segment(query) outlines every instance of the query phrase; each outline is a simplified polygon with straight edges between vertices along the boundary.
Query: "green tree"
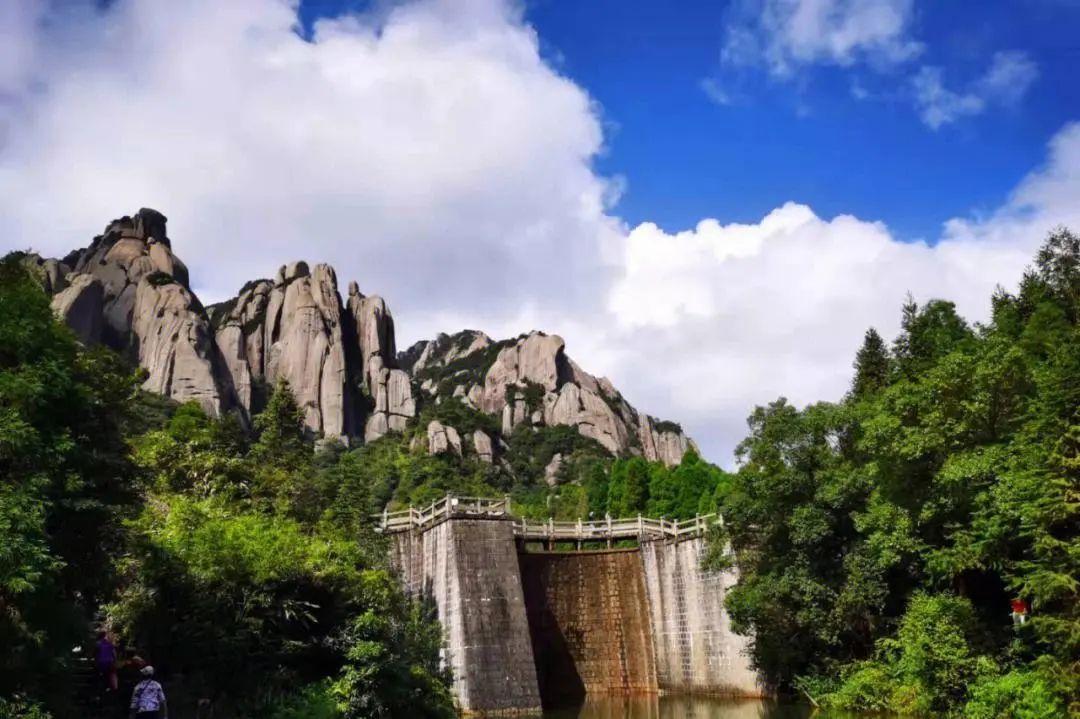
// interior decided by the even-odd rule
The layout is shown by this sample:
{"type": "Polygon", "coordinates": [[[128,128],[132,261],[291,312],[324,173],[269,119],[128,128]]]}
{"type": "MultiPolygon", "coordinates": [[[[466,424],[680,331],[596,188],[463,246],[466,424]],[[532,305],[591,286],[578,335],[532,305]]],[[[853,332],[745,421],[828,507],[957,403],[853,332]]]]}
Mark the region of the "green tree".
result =
{"type": "Polygon", "coordinates": [[[255,417],[254,425],[258,438],[251,450],[253,459],[289,468],[302,467],[306,462],[310,453],[310,445],[305,434],[304,415],[297,403],[286,379],[279,379],[263,411],[255,417]]]}
{"type": "Polygon", "coordinates": [[[1080,716],[1080,706],[1065,699],[1080,694],[1080,552],[1080,334],[1076,321],[1077,241],[1067,230],[1054,231],[1014,295],[996,290],[991,323],[971,329],[948,302],[934,300],[921,307],[908,300],[891,362],[870,332],[856,359],[852,392],[839,404],[817,404],[798,410],[782,399],[751,414],[749,435],[739,447],[740,471],[717,491],[727,524],[718,541],[731,542],[741,579],[726,601],[737,629],[753,633],[753,658],[768,681],[783,689],[797,685],[831,705],[858,709],[973,716],[1080,716]],[[1030,622],[1015,628],[1010,620],[1010,600],[1023,599],[1032,607],[1030,622]]]}
{"type": "Polygon", "coordinates": [[[69,670],[70,648],[86,641],[91,630],[87,620],[112,593],[115,581],[110,559],[121,552],[121,521],[134,499],[131,469],[121,431],[135,391],[135,374],[125,371],[117,357],[105,350],[82,348],[68,329],[56,321],[42,287],[16,254],[0,259],[0,647],[0,697],[20,691],[47,704],[47,709],[62,710],[68,700],[63,675],[69,670]]]}
{"type": "Polygon", "coordinates": [[[854,363],[855,374],[852,383],[851,394],[856,397],[862,397],[872,393],[884,387],[888,380],[890,369],[890,361],[888,351],[884,341],[874,328],[869,328],[865,334],[863,343],[856,355],[854,363]]]}

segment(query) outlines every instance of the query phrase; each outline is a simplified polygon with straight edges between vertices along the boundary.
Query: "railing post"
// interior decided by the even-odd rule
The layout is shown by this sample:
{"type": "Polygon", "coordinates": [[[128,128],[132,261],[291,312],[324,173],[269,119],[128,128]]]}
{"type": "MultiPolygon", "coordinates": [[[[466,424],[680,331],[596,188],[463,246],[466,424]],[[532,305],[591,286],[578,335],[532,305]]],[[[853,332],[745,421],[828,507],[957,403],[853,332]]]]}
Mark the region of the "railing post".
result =
{"type": "Polygon", "coordinates": [[[508,516],[512,516],[511,505],[511,498],[509,494],[505,494],[504,497],[504,513],[508,516]]]}
{"type": "Polygon", "coordinates": [[[643,540],[644,534],[643,519],[641,514],[639,512],[638,517],[638,533],[639,541],[643,540]]]}
{"type": "Polygon", "coordinates": [[[607,529],[607,547],[611,549],[612,543],[612,519],[609,512],[605,514],[606,519],[607,529]]]}

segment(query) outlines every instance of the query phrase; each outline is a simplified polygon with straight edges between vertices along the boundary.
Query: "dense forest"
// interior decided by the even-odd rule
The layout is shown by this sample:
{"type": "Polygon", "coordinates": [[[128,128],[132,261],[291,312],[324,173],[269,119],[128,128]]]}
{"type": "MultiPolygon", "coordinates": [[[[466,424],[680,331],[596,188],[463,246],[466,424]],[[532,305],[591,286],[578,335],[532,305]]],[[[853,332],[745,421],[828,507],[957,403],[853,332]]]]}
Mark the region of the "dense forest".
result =
{"type": "Polygon", "coordinates": [[[1080,714],[1080,238],[1063,229],[1052,232],[1015,294],[998,289],[989,323],[970,326],[946,300],[904,304],[901,333],[890,346],[871,328],[856,356],[850,390],[842,400],[797,409],[783,399],[755,410],[738,453],[740,467],[721,499],[728,532],[713,544],[716,564],[735,562],[742,577],[726,601],[738,630],[753,632],[754,662],[772,685],[802,692],[821,705],[848,709],[990,718],[1049,719],[1080,714]]]}
{"type": "Polygon", "coordinates": [[[175,713],[192,717],[197,699],[212,700],[216,716],[310,717],[451,717],[455,714],[447,680],[439,666],[440,631],[425,606],[407,601],[386,566],[385,553],[366,520],[369,507],[354,454],[315,451],[288,388],[280,388],[248,434],[231,415],[212,421],[194,404],[178,406],[139,390],[140,375],[108,349],[81,347],[67,328],[55,320],[42,287],[16,254],[0,264],[0,717],[126,716],[125,697],[106,698],[116,709],[92,705],[97,692],[83,681],[95,629],[109,625],[127,649],[153,664],[164,678],[175,713]]]}
{"type": "Polygon", "coordinates": [[[96,632],[106,627],[117,636],[125,655],[153,663],[181,717],[193,714],[198,700],[212,701],[216,716],[308,717],[453,717],[449,678],[440,667],[441,632],[430,607],[406,599],[387,565],[387,551],[370,518],[383,509],[430,502],[448,493],[513,497],[515,512],[529,517],[628,516],[641,512],[679,518],[715,508],[716,489],[727,475],[691,453],[675,469],[637,458],[617,458],[573,428],[519,426],[508,440],[503,462],[493,465],[469,453],[432,456],[414,441],[436,417],[465,431],[488,426],[495,420],[454,398],[428,403],[407,429],[353,449],[311,436],[288,386],[279,382],[264,410],[245,428],[235,414],[212,419],[194,402],[181,405],[140,389],[143,372],[109,348],[83,346],[54,315],[35,268],[16,252],[0,261],[0,648],[0,717],[126,716],[120,697],[106,697],[101,707],[91,659],[96,632]]]}

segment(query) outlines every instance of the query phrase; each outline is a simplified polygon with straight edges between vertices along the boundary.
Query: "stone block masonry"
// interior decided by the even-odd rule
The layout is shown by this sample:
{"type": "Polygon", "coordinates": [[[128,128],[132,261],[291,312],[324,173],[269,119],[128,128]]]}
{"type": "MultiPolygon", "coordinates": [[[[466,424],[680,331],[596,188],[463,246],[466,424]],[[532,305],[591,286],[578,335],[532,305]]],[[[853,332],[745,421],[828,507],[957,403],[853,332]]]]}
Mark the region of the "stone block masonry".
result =
{"type": "Polygon", "coordinates": [[[392,535],[392,557],[410,594],[434,600],[445,633],[444,661],[453,674],[455,696],[464,712],[491,716],[538,711],[541,705],[511,522],[488,519],[450,519],[426,530],[418,530],[392,535]]]}
{"type": "Polygon", "coordinates": [[[622,694],[656,693],[657,685],[648,605],[640,557],[637,550],[614,550],[595,552],[564,552],[520,553],[519,559],[527,613],[541,696],[546,706],[567,706],[578,703],[587,696],[622,694]]]}
{"type": "Polygon", "coordinates": [[[706,547],[703,537],[676,542],[655,541],[642,544],[641,555],[655,650],[658,686],[662,692],[724,694],[735,696],[765,696],[749,661],[749,638],[733,633],[724,604],[726,592],[736,582],[735,573],[707,571],[701,567],[701,559],[706,547]]]}
{"type": "Polygon", "coordinates": [[[575,704],[588,697],[615,694],[719,694],[756,698],[765,694],[748,660],[748,639],[733,633],[724,605],[725,593],[735,582],[734,572],[711,572],[700,567],[706,541],[700,536],[646,540],[636,549],[587,552],[519,552],[510,518],[465,516],[459,511],[433,523],[390,534],[392,560],[409,594],[434,601],[445,635],[444,661],[453,673],[455,695],[465,713],[491,716],[536,712],[541,708],[575,704]]]}

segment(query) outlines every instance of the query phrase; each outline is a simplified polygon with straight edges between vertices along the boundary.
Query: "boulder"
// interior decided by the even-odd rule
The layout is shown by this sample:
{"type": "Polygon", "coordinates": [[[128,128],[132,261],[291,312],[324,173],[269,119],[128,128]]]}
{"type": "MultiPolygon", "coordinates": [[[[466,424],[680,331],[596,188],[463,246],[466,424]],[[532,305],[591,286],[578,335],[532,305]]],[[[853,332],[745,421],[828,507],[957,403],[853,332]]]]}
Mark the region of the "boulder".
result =
{"type": "Polygon", "coordinates": [[[546,466],[544,471],[545,481],[549,487],[555,487],[558,483],[558,476],[563,464],[563,455],[557,452],[546,466]]]}
{"type": "Polygon", "coordinates": [[[477,428],[472,435],[473,446],[479,460],[491,464],[494,460],[494,449],[491,439],[487,433],[477,428]]]}
{"type": "Polygon", "coordinates": [[[427,430],[429,455],[437,455],[452,452],[460,456],[462,452],[461,439],[455,428],[444,425],[436,419],[429,423],[427,430]]]}

